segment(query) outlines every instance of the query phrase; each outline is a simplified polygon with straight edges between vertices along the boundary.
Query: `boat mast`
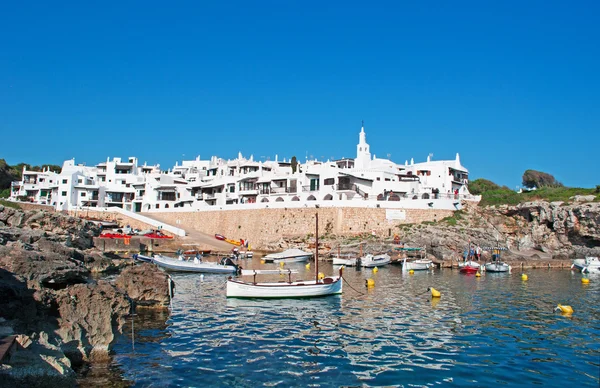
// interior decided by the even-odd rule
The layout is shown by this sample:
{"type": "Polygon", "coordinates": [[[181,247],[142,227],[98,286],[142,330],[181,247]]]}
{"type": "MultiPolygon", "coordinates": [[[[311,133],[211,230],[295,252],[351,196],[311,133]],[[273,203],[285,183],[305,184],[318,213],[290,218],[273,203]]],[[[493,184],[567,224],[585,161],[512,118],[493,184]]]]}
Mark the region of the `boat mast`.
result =
{"type": "Polygon", "coordinates": [[[318,283],[318,257],[318,213],[316,213],[316,224],[315,243],[316,247],[315,258],[315,282],[318,283]]]}

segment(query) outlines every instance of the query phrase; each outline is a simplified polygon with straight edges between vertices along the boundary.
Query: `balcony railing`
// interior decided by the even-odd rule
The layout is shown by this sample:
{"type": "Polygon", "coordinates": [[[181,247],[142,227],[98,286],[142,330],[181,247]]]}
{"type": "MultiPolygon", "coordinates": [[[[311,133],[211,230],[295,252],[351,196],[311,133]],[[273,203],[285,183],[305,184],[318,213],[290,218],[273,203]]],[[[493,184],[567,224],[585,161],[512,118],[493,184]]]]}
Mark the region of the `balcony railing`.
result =
{"type": "Polygon", "coordinates": [[[319,187],[317,186],[311,187],[313,186],[302,186],[302,191],[305,192],[312,192],[319,191],[319,187]]]}

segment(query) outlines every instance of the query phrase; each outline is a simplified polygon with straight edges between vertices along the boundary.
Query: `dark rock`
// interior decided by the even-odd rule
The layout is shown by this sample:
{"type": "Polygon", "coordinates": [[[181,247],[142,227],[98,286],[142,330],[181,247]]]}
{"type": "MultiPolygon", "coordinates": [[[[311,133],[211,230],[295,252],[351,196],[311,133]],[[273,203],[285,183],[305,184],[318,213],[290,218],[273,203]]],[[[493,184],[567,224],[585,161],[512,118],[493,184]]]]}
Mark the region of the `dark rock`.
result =
{"type": "MultiPolygon", "coordinates": [[[[115,285],[127,293],[137,306],[160,307],[168,307],[170,303],[169,285],[170,286],[169,276],[154,265],[147,263],[126,267],[115,281],[115,285]]],[[[172,295],[173,289],[170,290],[172,295]]]]}
{"type": "Polygon", "coordinates": [[[79,284],[56,292],[56,303],[58,307],[58,323],[59,327],[57,334],[62,338],[63,344],[62,348],[72,361],[85,361],[102,360],[108,358],[109,346],[114,342],[117,333],[120,333],[125,322],[125,316],[130,313],[131,305],[126,295],[107,282],[99,281],[97,285],[85,284],[79,284]]]}
{"type": "Polygon", "coordinates": [[[67,285],[86,282],[89,276],[89,271],[84,267],[68,256],[60,252],[44,251],[36,251],[27,250],[16,244],[10,246],[0,246],[0,268],[3,268],[27,280],[28,287],[35,289],[39,289],[42,287],[50,287],[54,289],[66,287],[67,285]]]}

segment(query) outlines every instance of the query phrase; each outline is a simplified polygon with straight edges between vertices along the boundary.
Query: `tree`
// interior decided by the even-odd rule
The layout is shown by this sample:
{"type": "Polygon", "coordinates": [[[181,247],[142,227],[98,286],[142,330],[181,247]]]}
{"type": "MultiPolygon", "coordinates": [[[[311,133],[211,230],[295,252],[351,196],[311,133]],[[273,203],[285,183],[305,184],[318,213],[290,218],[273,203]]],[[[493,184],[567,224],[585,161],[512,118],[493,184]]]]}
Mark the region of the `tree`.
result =
{"type": "Polygon", "coordinates": [[[530,188],[555,187],[563,187],[562,183],[558,182],[553,176],[547,173],[534,170],[526,170],[522,177],[522,183],[523,187],[530,188]]]}
{"type": "Polygon", "coordinates": [[[500,186],[491,181],[486,179],[480,178],[470,182],[468,187],[471,194],[475,195],[479,195],[485,192],[496,190],[500,189],[500,186]]]}
{"type": "Polygon", "coordinates": [[[293,156],[291,159],[291,165],[293,175],[295,173],[296,173],[298,164],[296,156],[293,156]]]}

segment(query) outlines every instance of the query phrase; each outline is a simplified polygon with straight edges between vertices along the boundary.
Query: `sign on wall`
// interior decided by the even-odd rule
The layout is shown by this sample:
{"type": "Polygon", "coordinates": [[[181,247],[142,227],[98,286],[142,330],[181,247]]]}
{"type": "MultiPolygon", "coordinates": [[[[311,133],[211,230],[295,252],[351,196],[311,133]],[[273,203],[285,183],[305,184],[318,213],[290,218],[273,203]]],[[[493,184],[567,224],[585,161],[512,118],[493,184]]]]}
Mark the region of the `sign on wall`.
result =
{"type": "Polygon", "coordinates": [[[386,209],[386,219],[389,220],[402,220],[402,221],[406,220],[406,212],[405,210],[393,209],[386,209]]]}

